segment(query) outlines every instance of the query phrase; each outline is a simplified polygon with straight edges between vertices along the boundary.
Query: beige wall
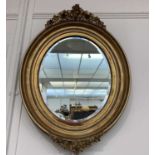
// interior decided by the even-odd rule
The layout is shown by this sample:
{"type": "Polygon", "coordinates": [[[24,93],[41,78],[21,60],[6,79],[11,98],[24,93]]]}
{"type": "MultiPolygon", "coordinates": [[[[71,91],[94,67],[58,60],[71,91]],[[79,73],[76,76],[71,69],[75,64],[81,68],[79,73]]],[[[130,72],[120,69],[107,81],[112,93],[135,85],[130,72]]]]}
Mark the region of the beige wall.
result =
{"type": "Polygon", "coordinates": [[[127,108],[119,121],[107,134],[102,137],[102,141],[85,150],[81,155],[148,155],[148,71],[148,12],[148,0],[88,0],[13,0],[7,0],[7,106],[7,155],[67,155],[72,153],[65,151],[52,142],[48,136],[47,136],[34,125],[27,114],[23,106],[19,92],[19,70],[21,61],[28,46],[34,37],[43,29],[46,22],[51,16],[51,14],[59,11],[63,9],[69,9],[73,4],[78,3],[84,8],[97,14],[105,23],[108,29],[120,43],[127,56],[130,67],[132,80],[131,87],[131,91],[127,108]]]}

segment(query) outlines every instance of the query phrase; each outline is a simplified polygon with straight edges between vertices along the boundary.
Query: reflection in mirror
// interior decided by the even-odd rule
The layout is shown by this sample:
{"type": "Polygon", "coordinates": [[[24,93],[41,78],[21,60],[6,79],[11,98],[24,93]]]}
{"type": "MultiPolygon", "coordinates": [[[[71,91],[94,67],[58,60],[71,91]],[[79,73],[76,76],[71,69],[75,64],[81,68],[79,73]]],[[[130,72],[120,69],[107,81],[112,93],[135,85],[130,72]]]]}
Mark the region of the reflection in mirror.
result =
{"type": "Polygon", "coordinates": [[[107,101],[109,94],[111,86],[111,74],[109,65],[107,60],[100,48],[91,41],[85,38],[81,37],[69,37],[59,41],[52,46],[47,52],[42,61],[39,73],[39,82],[41,94],[43,99],[49,110],[53,113],[58,117],[66,121],[71,122],[76,122],[88,119],[96,114],[103,108],[107,101]]]}

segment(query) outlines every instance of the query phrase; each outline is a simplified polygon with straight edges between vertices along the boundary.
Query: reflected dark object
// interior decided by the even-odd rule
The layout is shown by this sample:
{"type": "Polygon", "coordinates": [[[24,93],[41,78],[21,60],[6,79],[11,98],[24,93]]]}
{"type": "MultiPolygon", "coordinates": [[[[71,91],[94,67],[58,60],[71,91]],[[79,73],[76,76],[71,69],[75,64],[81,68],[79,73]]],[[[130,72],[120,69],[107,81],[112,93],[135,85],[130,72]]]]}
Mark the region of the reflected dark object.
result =
{"type": "Polygon", "coordinates": [[[60,113],[64,115],[64,117],[65,117],[69,116],[69,110],[67,109],[67,105],[64,105],[60,107],[61,108],[55,111],[56,113],[60,113]]]}
{"type": "Polygon", "coordinates": [[[91,58],[91,56],[92,55],[88,54],[88,58],[91,58]]]}
{"type": "Polygon", "coordinates": [[[97,106],[82,106],[80,103],[75,105],[70,105],[70,107],[71,108],[67,109],[67,105],[64,105],[59,108],[61,109],[58,109],[54,112],[59,113],[60,113],[64,116],[65,120],[74,120],[83,119],[94,113],[97,109],[97,106]]]}
{"type": "Polygon", "coordinates": [[[80,106],[70,106],[71,115],[71,119],[75,120],[80,119],[86,118],[87,117],[92,114],[97,110],[97,106],[84,106],[78,105],[80,106]]]}

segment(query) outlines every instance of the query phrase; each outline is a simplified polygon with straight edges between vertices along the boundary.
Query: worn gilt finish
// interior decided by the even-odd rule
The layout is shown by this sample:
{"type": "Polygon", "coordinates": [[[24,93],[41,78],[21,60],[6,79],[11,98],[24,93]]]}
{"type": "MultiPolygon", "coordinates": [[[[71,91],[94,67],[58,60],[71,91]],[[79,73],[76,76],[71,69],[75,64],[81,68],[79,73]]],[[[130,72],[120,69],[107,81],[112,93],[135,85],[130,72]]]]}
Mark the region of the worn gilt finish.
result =
{"type": "Polygon", "coordinates": [[[80,8],[79,5],[75,5],[71,10],[63,11],[54,16],[52,19],[47,22],[45,30],[39,34],[29,47],[25,56],[23,62],[21,70],[21,81],[20,79],[21,92],[27,111],[34,123],[39,127],[53,139],[53,141],[59,144],[65,148],[75,152],[83,151],[84,148],[90,145],[94,142],[99,141],[101,136],[113,126],[118,119],[125,106],[126,100],[128,95],[129,87],[129,71],[127,62],[125,57],[121,48],[117,42],[105,28],[105,25],[96,17],[80,8]],[[40,65],[44,56],[49,48],[56,42],[63,38],[72,36],[80,36],[89,39],[99,46],[102,50],[108,59],[111,70],[112,80],[112,85],[110,94],[106,104],[99,113],[88,120],[74,124],[67,124],[65,121],[61,120],[51,113],[45,105],[39,90],[39,78],[38,74],[40,65]]]}

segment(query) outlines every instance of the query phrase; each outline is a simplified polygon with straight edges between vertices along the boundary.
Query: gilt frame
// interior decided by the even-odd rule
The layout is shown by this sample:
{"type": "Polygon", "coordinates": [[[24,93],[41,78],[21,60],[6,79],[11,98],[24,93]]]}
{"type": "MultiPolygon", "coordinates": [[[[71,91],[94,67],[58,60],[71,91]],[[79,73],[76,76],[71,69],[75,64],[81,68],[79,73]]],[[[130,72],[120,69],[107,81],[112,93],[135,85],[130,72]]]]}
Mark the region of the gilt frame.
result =
{"type": "Polygon", "coordinates": [[[61,12],[56,15],[50,20],[47,23],[44,30],[37,36],[28,49],[24,58],[21,69],[20,83],[21,93],[24,103],[26,109],[30,117],[37,126],[46,133],[52,138],[54,142],[58,143],[65,148],[75,152],[83,151],[83,149],[91,144],[100,140],[100,137],[114,125],[120,116],[125,106],[129,91],[130,81],[129,69],[127,61],[122,49],[114,37],[106,30],[106,26],[104,24],[99,18],[88,12],[80,8],[79,5],[75,5],[71,10],[65,10],[61,12]],[[71,36],[80,36],[89,39],[101,48],[107,58],[110,66],[112,76],[112,85],[109,97],[106,104],[98,114],[94,116],[90,119],[76,124],[69,124],[61,120],[51,113],[45,105],[40,93],[39,88],[39,83],[38,74],[40,65],[43,58],[49,48],[50,47],[59,40],[66,37],[70,37],[71,36]]]}

